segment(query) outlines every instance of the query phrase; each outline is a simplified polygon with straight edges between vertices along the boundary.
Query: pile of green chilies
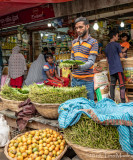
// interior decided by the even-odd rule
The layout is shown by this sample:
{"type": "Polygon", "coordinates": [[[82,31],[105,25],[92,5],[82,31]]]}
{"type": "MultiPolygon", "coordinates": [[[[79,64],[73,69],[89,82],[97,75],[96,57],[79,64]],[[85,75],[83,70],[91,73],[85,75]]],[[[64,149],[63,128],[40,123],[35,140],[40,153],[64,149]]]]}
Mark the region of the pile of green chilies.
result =
{"type": "Polygon", "coordinates": [[[29,98],[30,98],[32,102],[41,103],[39,104],[48,103],[62,103],[66,101],[67,100],[81,97],[85,97],[86,99],[87,95],[87,91],[85,86],[79,87],[63,87],[57,88],[45,86],[43,87],[39,87],[35,84],[34,84],[30,86],[29,98]]]}
{"type": "Polygon", "coordinates": [[[98,124],[91,119],[87,116],[83,114],[81,117],[81,118],[78,123],[77,123],[71,127],[69,127],[63,131],[66,139],[75,144],[77,144],[81,146],[96,149],[121,149],[121,147],[119,141],[119,134],[116,127],[114,126],[105,126],[98,124]]]}

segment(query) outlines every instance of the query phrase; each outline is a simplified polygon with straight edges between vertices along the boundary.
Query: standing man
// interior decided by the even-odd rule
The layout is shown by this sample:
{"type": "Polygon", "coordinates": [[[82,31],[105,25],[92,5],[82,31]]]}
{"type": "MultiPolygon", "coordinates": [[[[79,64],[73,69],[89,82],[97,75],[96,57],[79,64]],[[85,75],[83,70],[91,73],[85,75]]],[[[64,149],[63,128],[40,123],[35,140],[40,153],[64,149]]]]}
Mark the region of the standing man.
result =
{"type": "Polygon", "coordinates": [[[112,30],[112,32],[111,30],[109,34],[110,40],[110,42],[108,44],[105,49],[106,56],[109,64],[109,69],[111,81],[110,88],[110,95],[112,100],[116,100],[114,99],[115,95],[115,88],[117,80],[119,81],[120,92],[121,102],[124,103],[125,103],[125,91],[124,80],[124,76],[122,66],[120,59],[120,58],[124,58],[122,57],[124,56],[121,50],[121,48],[120,44],[115,41],[118,41],[118,32],[114,30],[112,30]]]}
{"type": "Polygon", "coordinates": [[[80,86],[85,85],[88,92],[87,94],[87,98],[90,100],[94,100],[94,81],[93,79],[94,75],[93,70],[93,66],[95,62],[96,57],[98,54],[98,43],[96,39],[92,38],[89,34],[89,24],[88,20],[84,17],[80,17],[75,20],[75,28],[78,35],[78,38],[73,41],[72,44],[71,58],[74,60],[80,60],[86,63],[83,65],[78,66],[74,66],[74,69],[72,73],[72,81],[71,83],[72,87],[76,86],[80,86]]]}

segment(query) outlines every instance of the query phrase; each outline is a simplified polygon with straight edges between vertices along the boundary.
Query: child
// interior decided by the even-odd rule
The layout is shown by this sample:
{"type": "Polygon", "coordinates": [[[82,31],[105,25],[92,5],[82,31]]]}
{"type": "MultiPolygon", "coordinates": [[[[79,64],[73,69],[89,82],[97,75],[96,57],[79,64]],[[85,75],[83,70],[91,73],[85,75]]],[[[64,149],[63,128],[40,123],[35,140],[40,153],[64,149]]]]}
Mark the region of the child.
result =
{"type": "Polygon", "coordinates": [[[69,82],[69,79],[67,78],[59,77],[56,70],[56,67],[53,60],[53,54],[49,53],[47,54],[46,54],[45,58],[46,62],[44,66],[43,67],[43,72],[44,84],[57,87],[61,87],[68,86],[69,82]]]}
{"type": "Polygon", "coordinates": [[[6,82],[6,81],[8,77],[8,67],[4,67],[2,73],[1,83],[1,87],[3,87],[6,82]]]}
{"type": "Polygon", "coordinates": [[[127,41],[128,39],[128,35],[126,33],[122,33],[121,37],[122,43],[120,43],[120,44],[122,48],[122,52],[125,58],[127,58],[127,50],[129,49],[130,45],[127,41]]]}
{"type": "Polygon", "coordinates": [[[120,59],[121,57],[122,59],[123,55],[122,53],[120,44],[115,41],[118,41],[118,32],[116,31],[111,31],[109,35],[110,39],[110,41],[106,47],[105,50],[106,55],[109,65],[109,69],[111,81],[110,88],[110,95],[112,100],[114,100],[115,94],[115,86],[118,79],[119,83],[120,91],[121,102],[124,103],[125,103],[125,91],[124,80],[124,76],[122,66],[120,59]]]}

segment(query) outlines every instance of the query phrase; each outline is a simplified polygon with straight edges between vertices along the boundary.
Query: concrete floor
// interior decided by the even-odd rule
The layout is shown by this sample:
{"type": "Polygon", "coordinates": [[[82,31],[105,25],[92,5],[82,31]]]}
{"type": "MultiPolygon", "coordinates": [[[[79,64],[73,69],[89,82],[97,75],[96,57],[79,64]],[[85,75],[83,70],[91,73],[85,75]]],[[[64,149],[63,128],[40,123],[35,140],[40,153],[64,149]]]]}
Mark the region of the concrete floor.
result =
{"type": "Polygon", "coordinates": [[[5,155],[4,152],[4,148],[0,148],[0,160],[8,160],[5,155]]]}

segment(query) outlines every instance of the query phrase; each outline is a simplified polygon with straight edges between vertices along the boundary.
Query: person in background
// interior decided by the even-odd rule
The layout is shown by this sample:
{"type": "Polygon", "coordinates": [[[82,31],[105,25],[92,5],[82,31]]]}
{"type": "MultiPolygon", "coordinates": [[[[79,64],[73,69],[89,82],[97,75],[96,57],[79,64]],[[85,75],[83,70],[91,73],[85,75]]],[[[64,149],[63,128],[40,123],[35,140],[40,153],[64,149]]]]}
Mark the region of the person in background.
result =
{"type": "Polygon", "coordinates": [[[44,47],[42,53],[42,54],[46,55],[48,52],[48,48],[46,47],[44,47]]]}
{"type": "Polygon", "coordinates": [[[120,59],[121,58],[123,58],[123,53],[122,53],[120,44],[115,41],[118,41],[118,32],[116,30],[112,30],[112,32],[111,30],[109,34],[110,40],[110,41],[106,47],[105,50],[106,55],[109,65],[109,69],[111,81],[110,86],[110,95],[112,100],[116,100],[114,99],[115,95],[115,88],[117,80],[119,81],[120,92],[121,102],[124,103],[125,103],[125,93],[124,76],[122,66],[120,59]]]}
{"type": "Polygon", "coordinates": [[[128,39],[128,35],[126,33],[122,33],[121,38],[122,42],[120,44],[122,48],[122,52],[124,56],[124,58],[127,58],[127,50],[129,49],[130,45],[127,41],[128,39]]]}
{"type": "Polygon", "coordinates": [[[75,20],[75,26],[77,34],[78,34],[78,38],[76,39],[72,42],[71,59],[74,60],[79,60],[86,63],[83,65],[79,65],[81,66],[75,65],[72,74],[72,80],[71,85],[72,87],[76,86],[80,86],[85,85],[88,92],[87,94],[87,98],[91,100],[94,100],[94,79],[93,66],[95,62],[96,58],[98,54],[98,43],[96,39],[92,38],[89,34],[89,24],[88,20],[84,17],[80,17],[75,20]]]}
{"type": "Polygon", "coordinates": [[[2,72],[3,64],[2,53],[1,46],[0,48],[0,83],[1,85],[1,80],[2,72]]]}
{"type": "Polygon", "coordinates": [[[6,65],[3,69],[2,73],[1,84],[1,89],[3,87],[6,82],[6,81],[8,77],[8,67],[6,65]]]}
{"type": "Polygon", "coordinates": [[[9,63],[8,72],[10,79],[11,77],[10,82],[10,86],[14,88],[21,88],[23,83],[23,77],[27,69],[26,64],[25,58],[24,57],[20,52],[20,48],[19,46],[15,46],[12,50],[12,53],[9,59],[9,63]]]}
{"type": "Polygon", "coordinates": [[[55,52],[55,47],[51,47],[51,52],[54,56],[55,52]]]}
{"type": "Polygon", "coordinates": [[[25,84],[28,86],[29,85],[35,83],[39,83],[44,81],[43,78],[42,72],[42,68],[46,62],[45,60],[45,56],[44,58],[45,54],[43,54],[47,52],[46,51],[44,48],[43,52],[44,51],[43,53],[38,56],[38,57],[31,65],[26,79],[24,83],[25,84]]]}
{"type": "Polygon", "coordinates": [[[43,67],[42,73],[43,73],[44,80],[44,84],[57,87],[64,87],[68,86],[69,82],[69,78],[67,78],[59,77],[57,73],[55,64],[54,63],[53,54],[51,53],[47,53],[45,57],[46,63],[43,67]]]}
{"type": "Polygon", "coordinates": [[[98,54],[102,54],[102,49],[103,45],[102,42],[99,42],[98,45],[98,54]]]}

